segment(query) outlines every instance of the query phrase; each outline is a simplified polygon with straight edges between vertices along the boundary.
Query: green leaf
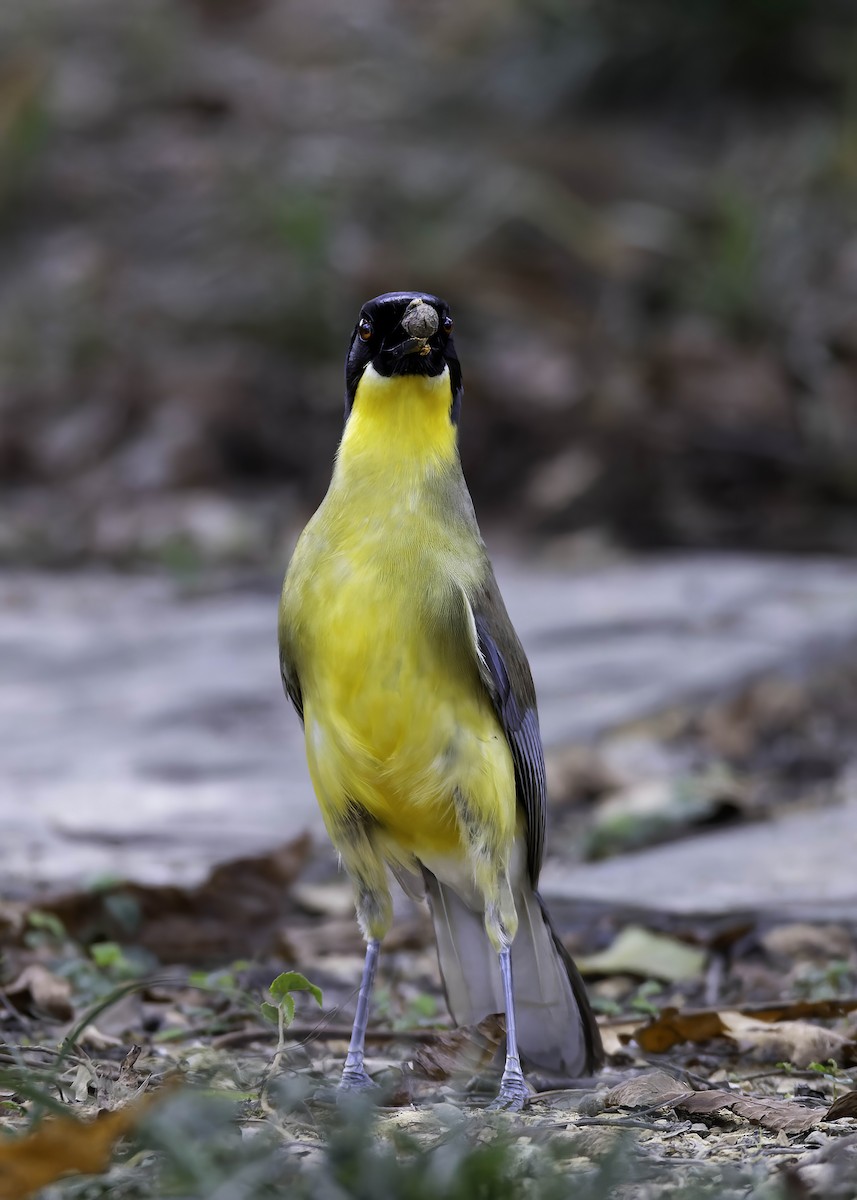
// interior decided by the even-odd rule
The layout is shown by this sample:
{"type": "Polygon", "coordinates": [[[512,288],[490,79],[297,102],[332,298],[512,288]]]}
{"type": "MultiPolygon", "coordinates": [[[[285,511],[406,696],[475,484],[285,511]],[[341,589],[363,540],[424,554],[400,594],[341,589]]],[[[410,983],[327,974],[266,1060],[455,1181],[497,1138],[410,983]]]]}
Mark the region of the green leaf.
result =
{"type": "Polygon", "coordinates": [[[577,959],[578,967],[584,975],[593,974],[611,975],[615,974],[636,975],[646,979],[656,979],[663,982],[672,983],[701,977],[707,955],[704,951],[669,936],[655,933],[638,926],[628,926],[619,934],[610,947],[598,953],[577,959]]]}
{"type": "Polygon", "coordinates": [[[62,940],[66,935],[65,927],[62,922],[55,914],[38,910],[31,910],[27,916],[27,923],[31,928],[45,931],[58,940],[62,940]]]}
{"type": "MultiPolygon", "coordinates": [[[[271,984],[269,988],[270,993],[279,1004],[285,997],[296,991],[309,991],[320,1007],[323,1002],[323,994],[320,988],[308,981],[305,976],[297,972],[282,972],[271,984]]],[[[292,1014],[294,1010],[294,1004],[292,1000],[292,1014]]]]}
{"type": "Polygon", "coordinates": [[[287,993],[281,997],[276,1006],[265,1002],[261,1006],[262,1015],[274,1023],[279,1024],[281,1013],[284,1027],[288,1026],[294,1018],[295,1010],[295,1002],[293,997],[287,993]]]}
{"type": "Polygon", "coordinates": [[[125,955],[120,945],[115,942],[106,941],[93,943],[89,948],[91,956],[98,967],[105,968],[125,964],[125,955]]]}
{"type": "Polygon", "coordinates": [[[438,1007],[435,997],[429,994],[422,993],[413,998],[410,1006],[413,1014],[418,1017],[423,1018],[431,1018],[437,1015],[438,1007]]]}

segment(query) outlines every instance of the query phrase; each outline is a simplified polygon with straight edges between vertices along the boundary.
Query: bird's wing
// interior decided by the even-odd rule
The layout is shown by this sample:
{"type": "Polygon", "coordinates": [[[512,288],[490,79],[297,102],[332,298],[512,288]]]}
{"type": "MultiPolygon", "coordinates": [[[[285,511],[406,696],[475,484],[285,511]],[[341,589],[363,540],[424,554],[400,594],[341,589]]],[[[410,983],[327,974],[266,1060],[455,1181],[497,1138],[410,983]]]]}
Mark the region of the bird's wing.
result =
{"type": "Polygon", "coordinates": [[[281,618],[279,630],[279,644],[281,676],[285,692],[295,709],[302,724],[304,720],[303,707],[303,699],[298,674],[289,647],[289,640],[283,620],[281,618]]]}
{"type": "Polygon", "coordinates": [[[534,886],[538,878],[543,854],[546,813],[546,782],[544,757],[539,727],[535,690],[528,661],[507,612],[492,570],[489,563],[483,584],[467,600],[471,623],[471,636],[477,656],[480,675],[490,695],[512,754],[515,775],[517,800],[523,811],[526,829],[528,873],[534,886]]]}

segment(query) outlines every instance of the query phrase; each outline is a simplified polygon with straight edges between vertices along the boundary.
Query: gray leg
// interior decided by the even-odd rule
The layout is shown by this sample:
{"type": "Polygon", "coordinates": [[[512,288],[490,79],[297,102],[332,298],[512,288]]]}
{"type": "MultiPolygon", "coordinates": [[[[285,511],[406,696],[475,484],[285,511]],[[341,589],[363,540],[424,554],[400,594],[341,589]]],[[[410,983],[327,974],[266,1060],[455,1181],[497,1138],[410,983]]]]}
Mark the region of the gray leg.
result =
{"type": "Polygon", "coordinates": [[[370,1004],[380,947],[380,939],[372,938],[368,942],[355,1017],[348,1051],[341,1080],[339,1086],[341,1090],[359,1090],[375,1086],[365,1070],[364,1063],[365,1036],[368,1020],[370,1004]]]}
{"type": "Polygon", "coordinates": [[[367,1089],[374,1086],[364,1067],[364,1046],[370,1006],[381,941],[390,926],[392,918],[392,904],[386,866],[377,846],[378,824],[365,810],[351,802],[340,825],[330,832],[354,887],[357,916],[367,947],[351,1038],[340,1084],[340,1091],[367,1089]]]}
{"type": "Polygon", "coordinates": [[[489,1107],[493,1110],[519,1111],[530,1097],[524,1078],[518,1052],[512,983],[511,952],[508,946],[499,951],[499,960],[505,1000],[507,1049],[504,1070],[498,1095],[489,1107]]]}

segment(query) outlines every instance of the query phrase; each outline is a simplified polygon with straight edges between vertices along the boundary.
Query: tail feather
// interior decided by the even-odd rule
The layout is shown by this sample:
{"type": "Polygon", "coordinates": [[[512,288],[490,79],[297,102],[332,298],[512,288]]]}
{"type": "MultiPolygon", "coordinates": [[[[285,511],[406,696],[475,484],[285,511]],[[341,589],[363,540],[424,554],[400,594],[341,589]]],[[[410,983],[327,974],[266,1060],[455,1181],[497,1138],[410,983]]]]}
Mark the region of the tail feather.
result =
{"type": "Polygon", "coordinates": [[[584,1061],[584,1069],[577,1074],[591,1074],[603,1065],[604,1051],[599,1028],[590,1005],[584,981],[571,955],[562,942],[541,895],[536,890],[529,894],[535,899],[545,928],[549,934],[555,953],[555,963],[558,959],[565,972],[565,981],[571,992],[583,1035],[584,1061]]]}
{"type": "MultiPolygon", "coordinates": [[[[592,1073],[601,1063],[603,1055],[600,1036],[580,974],[558,936],[541,897],[526,883],[515,895],[520,924],[512,946],[512,970],[519,1048],[524,1065],[574,1077],[592,1073]]],[[[425,870],[426,887],[432,910],[440,967],[450,1011],[457,1024],[471,1024],[505,1008],[498,960],[485,930],[483,913],[470,907],[456,891],[425,870]]]]}

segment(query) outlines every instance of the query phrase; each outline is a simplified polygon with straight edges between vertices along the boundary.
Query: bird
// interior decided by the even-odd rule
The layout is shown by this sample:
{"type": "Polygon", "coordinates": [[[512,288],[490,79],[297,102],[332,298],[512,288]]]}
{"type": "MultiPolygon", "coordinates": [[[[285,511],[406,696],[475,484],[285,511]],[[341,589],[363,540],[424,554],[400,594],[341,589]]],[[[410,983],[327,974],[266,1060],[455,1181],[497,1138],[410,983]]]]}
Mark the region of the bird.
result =
{"type": "Polygon", "coordinates": [[[537,887],[545,839],[546,778],[535,691],[528,661],[502,599],[462,471],[458,443],[463,387],[449,304],[429,292],[388,292],[362,304],[345,362],[345,421],[328,491],[298,540],[284,578],[278,622],[281,675],[285,690],[303,724],[310,777],[330,839],[353,886],[356,915],[367,946],[352,1032],[339,1087],[344,1092],[373,1087],[365,1066],[365,1037],[380,947],[392,919],[391,877],[412,897],[429,899],[447,1005],[457,1025],[473,1024],[492,1013],[505,1013],[505,1058],[494,1109],[518,1111],[530,1096],[523,1068],[577,1077],[594,1073],[604,1058],[600,1036],[580,974],[560,939],[537,887]]]}

